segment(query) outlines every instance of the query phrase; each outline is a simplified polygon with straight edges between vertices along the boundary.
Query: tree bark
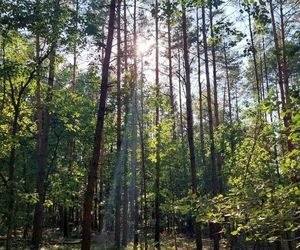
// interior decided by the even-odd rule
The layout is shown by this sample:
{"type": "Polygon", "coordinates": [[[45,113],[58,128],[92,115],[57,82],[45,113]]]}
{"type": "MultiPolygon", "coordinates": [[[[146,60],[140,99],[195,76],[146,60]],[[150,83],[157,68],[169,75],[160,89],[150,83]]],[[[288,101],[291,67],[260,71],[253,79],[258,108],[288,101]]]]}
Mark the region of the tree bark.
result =
{"type": "MultiPolygon", "coordinates": [[[[183,43],[183,55],[185,68],[186,86],[186,97],[187,119],[187,127],[189,147],[190,157],[190,162],[192,182],[192,193],[197,195],[197,180],[196,169],[195,150],[194,141],[193,120],[192,97],[191,92],[190,69],[189,55],[188,48],[187,22],[186,17],[186,11],[184,3],[182,6],[182,21],[183,43]]],[[[197,250],[202,248],[202,244],[201,229],[199,223],[196,222],[194,226],[195,230],[196,244],[197,250]]]]}
{"type": "MultiPolygon", "coordinates": [[[[231,129],[233,124],[232,115],[232,108],[231,93],[231,89],[229,75],[228,62],[226,49],[226,45],[224,42],[224,60],[225,64],[226,78],[227,91],[228,99],[229,119],[231,129]]],[[[230,133],[230,137],[231,153],[233,153],[234,148],[233,137],[232,133],[230,133]]],[[[225,106],[224,104],[224,108],[225,110],[225,106]]]]}
{"type": "Polygon", "coordinates": [[[218,99],[218,91],[217,93],[218,88],[217,83],[216,64],[215,37],[213,23],[213,16],[212,9],[213,5],[214,4],[210,3],[209,10],[210,27],[210,31],[212,42],[211,48],[212,58],[213,79],[214,100],[214,106],[215,122],[215,126],[218,127],[220,122],[219,123],[219,118],[218,99]]]}
{"type": "Polygon", "coordinates": [[[102,69],[102,74],[100,94],[100,99],[98,108],[97,121],[96,125],[95,134],[93,154],[89,167],[88,172],[88,179],[86,191],[84,196],[83,215],[82,238],[81,250],[89,250],[91,246],[91,229],[92,215],[91,215],[93,199],[94,192],[94,188],[99,160],[101,142],[102,136],[101,134],[103,129],[108,86],[109,69],[113,38],[114,29],[115,15],[116,0],[111,0],[110,7],[109,22],[107,40],[105,51],[105,55],[103,64],[102,69]]]}
{"type": "Polygon", "coordinates": [[[155,86],[156,90],[156,116],[155,121],[156,133],[155,138],[156,136],[156,155],[155,178],[154,188],[155,192],[155,235],[154,233],[155,249],[160,250],[160,216],[161,218],[160,209],[160,154],[160,139],[161,141],[160,134],[160,94],[159,71],[159,48],[158,39],[159,41],[158,32],[159,34],[158,25],[158,0],[155,0],[155,56],[155,60],[156,66],[155,70],[156,84],[155,86]]]}
{"type": "Polygon", "coordinates": [[[200,36],[199,17],[199,12],[197,7],[196,12],[197,34],[197,71],[198,69],[197,75],[198,79],[199,97],[199,113],[200,133],[200,149],[202,164],[204,166],[206,165],[205,150],[204,134],[203,115],[203,105],[202,88],[201,75],[200,48],[200,36]]]}
{"type": "MultiPolygon", "coordinates": [[[[219,192],[220,188],[218,175],[217,171],[216,150],[215,149],[214,137],[213,118],[212,111],[211,88],[209,74],[209,69],[208,48],[206,32],[206,25],[205,8],[204,3],[201,8],[202,8],[202,27],[203,43],[204,47],[205,63],[205,65],[206,80],[207,94],[208,116],[209,124],[210,148],[211,157],[212,179],[213,195],[216,196],[219,192]]],[[[219,236],[217,231],[216,233],[217,226],[215,225],[214,224],[213,229],[214,248],[215,250],[219,249],[219,236]]]]}
{"type": "MultiPolygon", "coordinates": [[[[283,80],[285,95],[286,113],[284,117],[287,128],[286,126],[287,145],[288,151],[291,152],[294,148],[294,146],[292,142],[289,138],[290,132],[290,126],[291,118],[290,103],[289,82],[289,76],[287,59],[286,52],[285,30],[284,20],[283,5],[283,1],[281,0],[279,1],[280,17],[281,40],[282,48],[282,70],[283,80]]],[[[294,176],[290,177],[295,180],[299,177],[294,176]]]]}
{"type": "MultiPolygon", "coordinates": [[[[118,0],[117,13],[117,27],[118,25],[117,33],[117,156],[120,161],[119,157],[121,148],[121,91],[121,0],[118,0]]],[[[121,174],[119,169],[116,169],[116,178],[115,201],[115,246],[118,250],[120,248],[121,236],[121,178],[121,174]]],[[[119,165],[119,162],[116,164],[119,165]]]]}
{"type": "MultiPolygon", "coordinates": [[[[123,217],[122,226],[123,230],[122,235],[122,244],[123,246],[127,246],[128,231],[128,187],[127,183],[128,169],[127,162],[124,163],[124,167],[123,178],[124,178],[123,183],[123,193],[124,191],[123,198],[123,217]]],[[[124,71],[125,69],[124,83],[125,87],[128,85],[127,80],[128,62],[127,49],[128,51],[127,40],[127,7],[126,0],[124,0],[123,14],[124,22],[124,71]]],[[[126,107],[125,114],[128,114],[128,103],[125,103],[126,107]]],[[[125,117],[125,124],[127,120],[125,117]]],[[[126,156],[128,154],[128,150],[127,152],[126,156]]]]}
{"type": "Polygon", "coordinates": [[[142,182],[143,203],[143,209],[144,233],[144,238],[145,250],[149,249],[148,248],[147,233],[148,235],[148,216],[147,197],[147,193],[146,178],[147,180],[146,165],[145,146],[144,139],[145,141],[144,134],[144,70],[143,61],[143,57],[142,55],[141,62],[141,88],[140,95],[141,115],[142,116],[138,117],[139,121],[139,132],[140,136],[141,152],[141,162],[142,182]]]}
{"type": "Polygon", "coordinates": [[[258,69],[256,55],[256,50],[254,42],[254,38],[252,28],[251,17],[250,8],[248,5],[247,9],[248,7],[247,13],[248,11],[248,20],[250,35],[251,45],[251,49],[253,60],[254,67],[255,79],[256,85],[257,103],[259,104],[261,100],[260,91],[260,86],[258,73],[258,69]]]}
{"type": "MultiPolygon", "coordinates": [[[[171,18],[170,13],[168,13],[167,22],[168,43],[168,60],[169,68],[168,66],[169,73],[168,71],[169,85],[170,104],[171,110],[171,116],[173,120],[172,132],[173,138],[174,140],[176,136],[175,125],[175,103],[174,99],[173,82],[173,75],[172,56],[172,46],[171,27],[171,18]]],[[[170,0],[169,3],[170,5],[170,0]]]]}
{"type": "MultiPolygon", "coordinates": [[[[282,61],[285,61],[281,59],[279,42],[277,33],[275,16],[274,15],[274,11],[273,0],[269,0],[271,19],[273,35],[274,42],[276,54],[276,58],[278,71],[278,82],[280,90],[280,93],[282,108],[283,111],[286,111],[288,102],[289,102],[289,98],[285,95],[289,95],[288,84],[287,65],[282,61]]],[[[288,139],[290,132],[289,123],[291,118],[290,116],[290,112],[286,112],[286,113],[283,118],[283,120],[284,126],[286,130],[286,139],[288,151],[292,151],[293,147],[294,147],[290,139],[288,139]]],[[[284,41],[284,29],[282,34],[283,36],[282,41],[284,41]]],[[[281,25],[283,21],[284,20],[281,20],[281,25]]],[[[293,176],[290,178],[295,179],[293,176]]],[[[285,41],[283,45],[284,47],[285,45],[285,41]]]]}
{"type": "Polygon", "coordinates": [[[33,223],[32,244],[35,249],[39,249],[42,239],[42,233],[43,225],[44,211],[43,207],[45,198],[45,187],[46,171],[48,156],[48,141],[50,125],[50,112],[47,106],[52,99],[52,94],[54,82],[55,73],[56,53],[57,41],[55,41],[53,45],[53,50],[50,55],[49,68],[48,87],[46,101],[46,107],[42,111],[42,120],[40,126],[41,131],[39,133],[40,138],[38,138],[39,143],[38,160],[38,173],[36,187],[38,195],[38,200],[35,206],[34,216],[33,223]]]}
{"type": "Polygon", "coordinates": [[[103,212],[104,205],[103,207],[104,199],[104,177],[105,157],[105,146],[104,142],[106,141],[104,139],[105,131],[103,127],[102,133],[101,144],[100,148],[99,167],[99,197],[98,216],[98,231],[101,233],[103,229],[104,225],[103,218],[104,220],[104,214],[103,216],[104,210],[103,212]]]}

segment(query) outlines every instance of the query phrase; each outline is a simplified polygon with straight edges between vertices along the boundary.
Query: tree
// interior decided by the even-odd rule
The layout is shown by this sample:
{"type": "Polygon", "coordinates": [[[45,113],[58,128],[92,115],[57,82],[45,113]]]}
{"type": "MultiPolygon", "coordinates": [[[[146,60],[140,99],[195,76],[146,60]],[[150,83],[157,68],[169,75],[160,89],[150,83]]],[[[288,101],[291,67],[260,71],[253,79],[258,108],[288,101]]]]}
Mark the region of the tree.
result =
{"type": "MultiPolygon", "coordinates": [[[[183,41],[183,54],[185,69],[185,75],[186,97],[187,118],[188,134],[189,149],[190,157],[190,163],[192,179],[192,186],[191,184],[193,194],[197,195],[197,185],[196,168],[195,153],[194,142],[193,119],[192,99],[191,94],[190,68],[189,56],[188,47],[187,26],[186,15],[186,7],[183,3],[182,8],[182,27],[183,37],[182,35],[183,41]]],[[[201,230],[200,226],[196,222],[195,229],[195,235],[196,239],[197,249],[202,249],[202,243],[201,230]]]]}
{"type": "MultiPolygon", "coordinates": [[[[212,170],[211,172],[213,195],[215,196],[219,194],[220,190],[220,185],[218,175],[218,171],[215,145],[214,136],[213,119],[212,110],[211,89],[209,73],[209,66],[207,37],[206,32],[206,22],[205,9],[205,5],[203,4],[201,8],[202,10],[202,31],[203,41],[205,60],[205,68],[206,80],[207,96],[208,114],[209,130],[210,144],[211,166],[212,170]]],[[[219,228],[218,224],[213,224],[214,245],[214,249],[219,249],[219,228]]]]}
{"type": "Polygon", "coordinates": [[[97,168],[99,164],[100,149],[101,143],[101,135],[103,128],[105,112],[106,100],[107,93],[108,87],[108,79],[110,60],[113,38],[114,28],[115,14],[116,0],[112,0],[110,4],[109,26],[106,45],[104,61],[103,60],[102,72],[101,85],[99,105],[98,107],[97,122],[95,131],[94,148],[92,157],[91,162],[89,166],[88,179],[87,188],[85,194],[84,204],[83,211],[83,219],[82,244],[81,246],[82,250],[86,249],[90,249],[91,242],[90,235],[92,218],[91,214],[93,198],[96,176],[97,168]]]}
{"type": "Polygon", "coordinates": [[[158,13],[159,9],[158,0],[156,0],[155,3],[155,59],[156,64],[155,67],[155,81],[156,97],[155,95],[156,101],[156,116],[155,120],[156,134],[156,165],[155,170],[156,168],[155,179],[155,233],[154,237],[155,243],[155,248],[160,250],[160,193],[160,104],[159,106],[160,100],[160,96],[159,73],[159,43],[158,45],[159,38],[158,13]]]}

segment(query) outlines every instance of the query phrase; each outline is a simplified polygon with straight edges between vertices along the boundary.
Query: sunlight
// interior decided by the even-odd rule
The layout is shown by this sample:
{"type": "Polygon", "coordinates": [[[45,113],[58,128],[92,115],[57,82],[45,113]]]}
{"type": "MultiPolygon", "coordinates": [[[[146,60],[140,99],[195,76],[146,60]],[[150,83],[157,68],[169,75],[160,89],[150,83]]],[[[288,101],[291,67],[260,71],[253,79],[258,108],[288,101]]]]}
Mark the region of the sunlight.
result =
{"type": "Polygon", "coordinates": [[[151,39],[147,40],[143,39],[138,39],[137,42],[137,54],[140,55],[144,55],[148,53],[151,48],[154,44],[154,41],[151,39]]]}

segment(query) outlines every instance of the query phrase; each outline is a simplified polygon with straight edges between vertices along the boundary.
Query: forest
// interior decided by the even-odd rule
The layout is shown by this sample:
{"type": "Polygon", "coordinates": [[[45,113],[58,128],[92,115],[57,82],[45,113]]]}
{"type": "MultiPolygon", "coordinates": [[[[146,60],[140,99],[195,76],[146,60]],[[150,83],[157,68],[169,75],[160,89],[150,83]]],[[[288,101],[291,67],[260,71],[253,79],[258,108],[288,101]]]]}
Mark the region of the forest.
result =
{"type": "Polygon", "coordinates": [[[186,250],[215,249],[275,249],[292,250],[300,247],[300,0],[41,0],[0,0],[0,249],[83,249],[186,250]]]}

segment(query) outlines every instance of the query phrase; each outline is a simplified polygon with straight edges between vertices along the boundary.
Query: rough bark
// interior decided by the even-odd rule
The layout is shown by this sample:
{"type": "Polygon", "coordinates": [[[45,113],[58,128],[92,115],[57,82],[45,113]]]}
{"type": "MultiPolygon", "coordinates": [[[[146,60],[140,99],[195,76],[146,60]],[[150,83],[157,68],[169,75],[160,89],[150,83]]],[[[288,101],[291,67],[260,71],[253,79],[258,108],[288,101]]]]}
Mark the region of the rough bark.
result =
{"type": "Polygon", "coordinates": [[[113,37],[114,30],[115,14],[116,0],[111,0],[110,7],[108,30],[107,41],[105,51],[105,55],[102,68],[102,72],[100,94],[100,99],[98,109],[94,143],[93,153],[90,165],[88,171],[88,179],[86,191],[84,196],[83,215],[82,238],[81,250],[89,250],[91,246],[91,231],[92,215],[91,215],[95,183],[96,179],[97,170],[99,162],[100,149],[102,136],[101,134],[103,129],[108,86],[109,69],[113,37]]]}
{"type": "MultiPolygon", "coordinates": [[[[229,68],[227,56],[226,47],[225,42],[224,44],[224,59],[226,75],[226,79],[228,102],[229,118],[230,126],[231,128],[233,124],[232,115],[232,108],[231,91],[231,87],[229,75],[229,68]]],[[[233,140],[233,136],[231,132],[230,136],[231,152],[233,152],[234,148],[233,140]]],[[[225,110],[225,106],[224,104],[224,108],[225,110]]]]}
{"type": "Polygon", "coordinates": [[[199,12],[197,7],[196,14],[197,36],[197,74],[199,93],[199,112],[200,132],[200,149],[202,165],[205,166],[206,162],[205,153],[204,132],[203,117],[203,100],[202,87],[201,76],[200,47],[200,36],[199,17],[199,12]]]}
{"type": "MultiPolygon", "coordinates": [[[[284,62],[284,59],[281,58],[279,41],[276,26],[276,22],[274,14],[274,11],[273,0],[270,0],[269,2],[271,18],[272,27],[274,43],[276,54],[277,67],[278,75],[278,85],[279,83],[281,102],[283,112],[284,110],[285,112],[288,107],[287,106],[289,103],[289,97],[287,97],[287,95],[289,96],[288,83],[287,66],[284,62]]],[[[288,139],[290,132],[289,124],[290,120],[290,112],[286,112],[286,113],[283,118],[284,128],[285,126],[286,132],[287,149],[292,152],[293,146],[292,142],[288,139]]],[[[283,39],[284,42],[284,28],[283,31],[283,39]]],[[[282,25],[282,21],[281,19],[281,23],[282,25]]],[[[294,179],[294,177],[291,178],[294,179]]]]}
{"type": "Polygon", "coordinates": [[[254,42],[254,38],[252,28],[251,15],[250,11],[250,7],[248,7],[248,21],[250,34],[251,46],[252,58],[253,56],[254,71],[255,75],[256,89],[257,102],[260,103],[261,99],[260,92],[260,86],[259,79],[258,68],[256,54],[256,50],[254,42]]]}
{"type": "MultiPolygon", "coordinates": [[[[291,140],[289,139],[290,131],[291,113],[289,109],[291,108],[290,105],[291,99],[290,101],[289,84],[289,75],[287,59],[286,52],[285,29],[284,20],[283,5],[283,1],[281,0],[279,1],[280,17],[280,26],[281,34],[282,54],[282,68],[283,82],[285,94],[285,99],[286,109],[287,111],[284,117],[285,121],[285,124],[288,126],[286,127],[287,145],[288,151],[291,152],[294,148],[294,146],[291,140]]],[[[293,177],[292,175],[292,179],[297,179],[297,177],[293,177]]]]}
{"type": "MultiPolygon", "coordinates": [[[[207,94],[208,116],[209,127],[210,145],[211,163],[212,175],[212,179],[213,195],[216,196],[219,192],[220,188],[218,175],[217,171],[216,150],[215,149],[214,137],[213,116],[212,111],[211,88],[210,80],[209,75],[209,69],[208,48],[206,30],[206,26],[205,7],[206,6],[202,5],[202,32],[204,49],[205,63],[206,84],[207,90],[207,94]]],[[[217,227],[213,225],[214,229],[213,227],[214,250],[219,249],[219,236],[217,232],[216,231],[217,227]]]]}
{"type": "MultiPolygon", "coordinates": [[[[117,27],[118,25],[117,32],[117,156],[120,161],[119,157],[121,148],[121,91],[121,0],[118,0],[117,13],[117,27]]],[[[121,174],[119,169],[116,169],[116,178],[115,201],[115,247],[119,250],[121,239],[121,178],[121,174]]]]}
{"type": "MultiPolygon", "coordinates": [[[[125,161],[124,166],[123,179],[124,177],[123,186],[123,193],[124,191],[123,198],[123,212],[122,229],[123,227],[122,236],[122,244],[123,246],[127,246],[128,231],[128,188],[127,183],[128,167],[126,162],[125,161]]],[[[126,74],[128,70],[128,61],[127,52],[128,48],[127,43],[127,7],[126,0],[124,0],[123,14],[124,24],[124,68],[125,72],[124,83],[125,87],[126,87],[128,83],[127,82],[126,74]]],[[[128,112],[128,103],[126,103],[126,115],[128,112]]]]}
{"type": "Polygon", "coordinates": [[[146,178],[147,180],[146,165],[145,144],[144,139],[145,141],[144,132],[144,70],[143,61],[143,57],[142,55],[141,62],[141,85],[140,96],[141,114],[139,118],[138,116],[139,124],[140,143],[141,147],[141,165],[142,183],[143,205],[143,216],[144,228],[143,232],[144,242],[144,246],[145,250],[149,249],[148,248],[148,242],[147,238],[148,230],[148,214],[147,197],[147,193],[146,178]]]}
{"type": "Polygon", "coordinates": [[[132,181],[134,206],[133,216],[134,226],[133,224],[134,234],[134,245],[133,249],[136,250],[138,246],[139,237],[138,228],[139,217],[138,204],[138,200],[137,177],[137,111],[138,113],[137,106],[137,83],[138,79],[137,72],[137,50],[136,52],[137,44],[137,0],[134,0],[134,7],[133,20],[134,18],[133,31],[134,38],[133,42],[134,50],[133,56],[134,58],[133,71],[133,90],[132,103],[133,107],[132,112],[133,112],[132,119],[132,172],[132,181]]]}
{"type": "MultiPolygon", "coordinates": [[[[33,223],[32,244],[35,249],[39,248],[42,240],[43,218],[44,211],[43,207],[45,198],[45,187],[46,171],[48,156],[48,141],[50,125],[50,113],[49,109],[46,104],[46,107],[42,111],[42,122],[40,125],[41,132],[40,130],[38,134],[41,138],[38,138],[39,143],[38,160],[38,173],[36,187],[37,192],[38,196],[38,200],[35,206],[34,216],[33,223]]],[[[52,93],[54,82],[55,73],[56,53],[57,41],[55,41],[53,45],[53,50],[50,56],[49,66],[48,87],[46,100],[45,101],[48,105],[52,98],[52,93]]]]}
{"type": "Polygon", "coordinates": [[[210,27],[210,32],[212,43],[211,47],[212,61],[213,77],[213,81],[214,99],[214,103],[213,101],[214,106],[215,124],[216,127],[218,127],[219,123],[219,118],[218,99],[218,91],[217,93],[218,87],[217,83],[216,62],[216,55],[215,40],[215,36],[213,24],[213,11],[212,9],[213,5],[214,4],[210,3],[209,13],[210,27]]]}
{"type": "Polygon", "coordinates": [[[174,99],[173,80],[173,74],[172,55],[172,45],[171,26],[171,17],[169,13],[168,12],[167,23],[168,42],[168,69],[169,87],[170,103],[171,111],[171,115],[173,120],[172,131],[173,138],[174,140],[176,136],[175,125],[175,103],[174,99]]]}
{"type": "Polygon", "coordinates": [[[104,225],[103,218],[104,220],[104,213],[103,208],[104,208],[103,204],[104,200],[104,176],[105,158],[105,148],[104,139],[105,131],[103,127],[102,133],[101,144],[100,148],[99,167],[99,197],[98,216],[98,231],[101,232],[102,232],[104,225]]]}
{"type": "Polygon", "coordinates": [[[160,134],[160,94],[159,71],[159,48],[158,39],[159,41],[158,32],[159,34],[158,25],[158,0],[155,0],[155,61],[156,65],[155,69],[155,73],[156,101],[156,111],[155,109],[156,114],[155,121],[156,133],[155,138],[156,136],[156,155],[155,178],[154,188],[155,192],[155,230],[154,237],[155,245],[155,249],[160,249],[160,216],[161,218],[160,209],[160,139],[161,141],[160,134]]]}
{"type": "MultiPolygon", "coordinates": [[[[190,158],[190,164],[192,180],[192,190],[193,194],[197,194],[197,179],[196,170],[195,149],[194,142],[193,119],[192,98],[191,91],[190,68],[189,54],[188,49],[188,42],[187,27],[186,12],[184,4],[182,7],[182,21],[183,43],[183,55],[185,68],[186,88],[186,98],[187,120],[187,126],[188,138],[190,158]]],[[[201,229],[199,224],[195,222],[195,229],[196,245],[197,249],[202,249],[202,244],[201,229]]]]}

